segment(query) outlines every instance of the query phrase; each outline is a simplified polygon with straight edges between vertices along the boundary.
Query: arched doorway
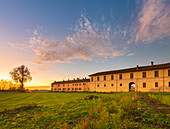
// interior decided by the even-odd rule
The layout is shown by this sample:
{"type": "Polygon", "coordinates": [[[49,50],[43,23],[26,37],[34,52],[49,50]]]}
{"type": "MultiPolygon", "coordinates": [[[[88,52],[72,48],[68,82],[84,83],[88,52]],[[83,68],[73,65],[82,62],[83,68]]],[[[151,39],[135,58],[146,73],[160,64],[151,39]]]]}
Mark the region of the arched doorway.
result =
{"type": "Polygon", "coordinates": [[[130,82],[129,85],[129,91],[135,91],[135,83],[134,82],[130,82]]]}

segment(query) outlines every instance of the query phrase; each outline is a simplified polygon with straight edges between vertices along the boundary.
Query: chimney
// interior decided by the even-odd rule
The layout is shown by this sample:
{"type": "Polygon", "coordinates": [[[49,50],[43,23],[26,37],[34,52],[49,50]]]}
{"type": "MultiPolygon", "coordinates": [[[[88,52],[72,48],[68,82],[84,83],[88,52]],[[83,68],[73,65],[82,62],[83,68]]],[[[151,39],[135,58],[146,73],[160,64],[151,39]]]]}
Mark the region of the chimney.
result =
{"type": "Polygon", "coordinates": [[[138,71],[139,67],[138,64],[136,68],[138,71]]]}
{"type": "Polygon", "coordinates": [[[152,61],[151,61],[151,65],[152,67],[154,62],[152,61]]]}
{"type": "Polygon", "coordinates": [[[86,80],[86,77],[85,78],[86,80]]]}
{"type": "Polygon", "coordinates": [[[79,80],[79,78],[76,79],[79,80]]]}

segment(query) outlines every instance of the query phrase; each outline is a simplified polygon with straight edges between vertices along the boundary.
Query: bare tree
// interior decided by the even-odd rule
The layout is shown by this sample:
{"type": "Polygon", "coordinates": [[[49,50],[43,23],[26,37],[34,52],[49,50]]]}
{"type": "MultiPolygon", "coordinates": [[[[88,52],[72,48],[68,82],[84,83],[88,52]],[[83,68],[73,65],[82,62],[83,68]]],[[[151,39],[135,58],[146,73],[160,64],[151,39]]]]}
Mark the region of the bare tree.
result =
{"type": "Polygon", "coordinates": [[[32,80],[31,74],[29,69],[23,65],[22,66],[15,68],[10,72],[11,77],[13,80],[15,82],[20,84],[20,88],[23,89],[24,85],[24,83],[25,83],[32,80]]]}

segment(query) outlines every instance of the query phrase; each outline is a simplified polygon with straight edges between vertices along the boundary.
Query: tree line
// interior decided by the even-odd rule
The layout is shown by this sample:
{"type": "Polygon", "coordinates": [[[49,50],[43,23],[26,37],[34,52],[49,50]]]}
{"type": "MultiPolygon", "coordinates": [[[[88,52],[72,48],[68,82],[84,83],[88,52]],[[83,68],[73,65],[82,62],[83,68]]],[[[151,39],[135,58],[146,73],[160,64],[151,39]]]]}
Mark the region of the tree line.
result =
{"type": "Polygon", "coordinates": [[[22,65],[19,67],[15,68],[9,73],[12,79],[13,80],[9,80],[1,79],[0,82],[0,90],[17,90],[21,91],[21,92],[25,90],[24,85],[24,83],[28,82],[32,80],[31,73],[29,69],[23,65],[22,65]]]}
{"type": "Polygon", "coordinates": [[[12,80],[2,79],[0,81],[0,89],[1,91],[8,90],[13,90],[11,91],[16,90],[20,87],[19,84],[13,83],[13,81],[12,80]]]}

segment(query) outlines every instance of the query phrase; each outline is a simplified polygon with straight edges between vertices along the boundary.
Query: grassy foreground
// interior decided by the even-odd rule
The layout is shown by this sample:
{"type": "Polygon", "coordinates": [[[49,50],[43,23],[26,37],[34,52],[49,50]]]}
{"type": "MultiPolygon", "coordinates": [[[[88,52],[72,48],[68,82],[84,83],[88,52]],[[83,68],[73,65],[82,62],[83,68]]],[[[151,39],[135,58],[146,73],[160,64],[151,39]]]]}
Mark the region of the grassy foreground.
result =
{"type": "Polygon", "coordinates": [[[170,128],[170,93],[120,93],[108,94],[86,93],[10,93],[6,94],[1,92],[0,97],[0,111],[0,128],[42,128],[46,129],[47,128],[68,129],[72,128],[77,129],[88,129],[123,128],[170,128]]]}

